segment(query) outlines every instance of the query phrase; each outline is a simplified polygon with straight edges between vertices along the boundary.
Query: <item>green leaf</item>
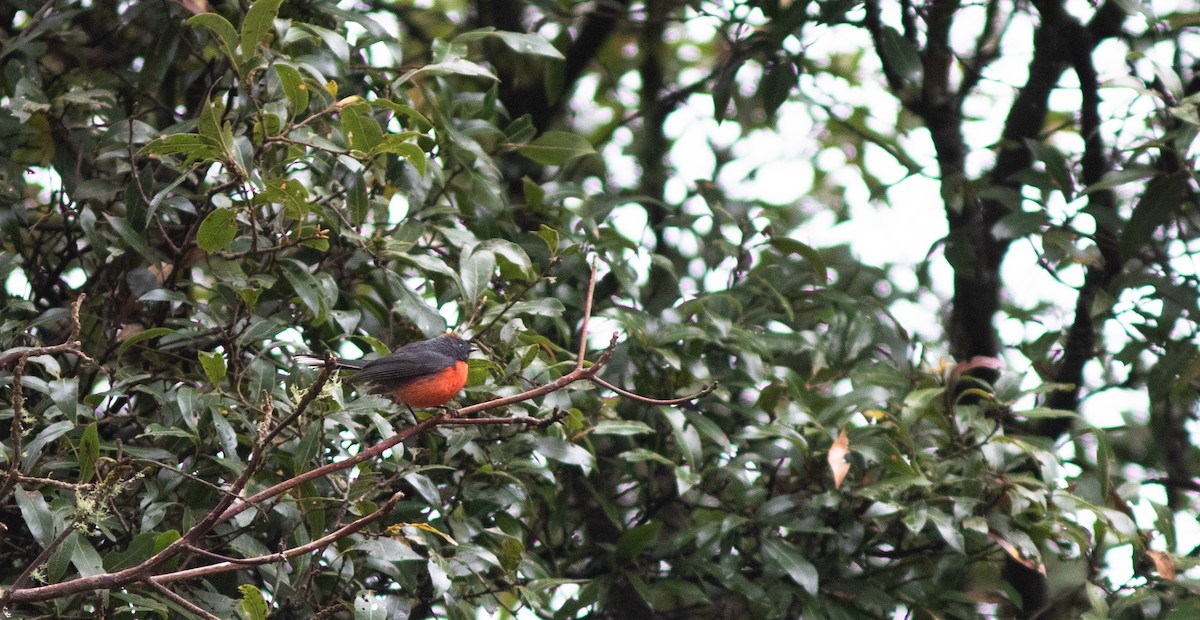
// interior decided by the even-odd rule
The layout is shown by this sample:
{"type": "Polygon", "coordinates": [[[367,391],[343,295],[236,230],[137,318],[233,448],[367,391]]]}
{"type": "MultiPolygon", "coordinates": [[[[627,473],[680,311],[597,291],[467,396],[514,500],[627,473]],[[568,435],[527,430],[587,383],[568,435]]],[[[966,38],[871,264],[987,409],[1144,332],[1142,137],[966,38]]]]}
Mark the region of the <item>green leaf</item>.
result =
{"type": "Polygon", "coordinates": [[[818,591],[819,581],[819,575],[815,566],[805,558],[799,550],[785,541],[770,537],[765,537],[762,542],[762,548],[766,559],[785,571],[789,577],[811,595],[815,595],[818,591]]]}
{"type": "Polygon", "coordinates": [[[314,316],[313,325],[320,325],[325,322],[328,305],[321,292],[321,288],[317,280],[304,264],[294,259],[287,259],[280,264],[285,277],[291,285],[295,294],[314,316]]]}
{"type": "Polygon", "coordinates": [[[1074,418],[1082,419],[1078,413],[1068,410],[1053,409],[1044,407],[1036,407],[1031,409],[1016,412],[1013,414],[1033,420],[1040,419],[1074,418]]]}
{"type": "Polygon", "coordinates": [[[204,372],[209,381],[214,385],[218,385],[225,377],[227,372],[225,356],[221,352],[212,351],[214,352],[198,351],[198,357],[204,372]]]}
{"type": "Polygon", "coordinates": [[[396,80],[395,85],[400,86],[421,74],[436,75],[461,75],[471,77],[482,77],[498,81],[497,77],[489,70],[480,65],[462,58],[450,58],[445,61],[429,64],[415,70],[409,71],[396,80]]]}
{"type": "Polygon", "coordinates": [[[964,536],[961,530],[956,526],[948,515],[939,510],[930,510],[928,513],[928,520],[933,523],[940,535],[951,548],[960,553],[966,553],[964,536]]]}
{"type": "Polygon", "coordinates": [[[26,527],[40,546],[44,548],[50,544],[58,534],[59,521],[51,511],[43,495],[36,491],[27,491],[18,484],[14,492],[14,498],[26,527]]]}
{"type": "Polygon", "coordinates": [[[79,380],[75,377],[65,379],[57,379],[47,382],[50,397],[58,411],[67,416],[70,421],[77,422],[77,412],[79,408],[79,380]]]}
{"type": "Polygon", "coordinates": [[[106,214],[109,223],[121,239],[125,243],[142,257],[148,265],[160,265],[162,259],[155,250],[150,247],[146,240],[146,236],[136,231],[124,218],[113,215],[106,214]]]}
{"type": "Polygon", "coordinates": [[[1151,239],[1155,230],[1169,221],[1171,214],[1175,213],[1182,205],[1184,196],[1190,185],[1190,175],[1185,169],[1169,174],[1155,177],[1147,185],[1145,191],[1135,207],[1121,235],[1119,246],[1122,261],[1126,261],[1134,257],[1151,239]]]}
{"type": "Polygon", "coordinates": [[[816,275],[819,282],[823,284],[828,282],[828,271],[824,261],[819,252],[810,246],[797,240],[785,237],[770,237],[770,245],[785,255],[797,255],[805,260],[816,275]]]}
{"type": "Polygon", "coordinates": [[[405,132],[409,135],[388,135],[382,138],[382,141],[373,147],[368,154],[373,156],[385,153],[392,153],[400,156],[410,163],[417,171],[419,175],[423,177],[426,171],[428,160],[426,153],[420,146],[411,141],[411,132],[405,132]]]}
{"type": "Polygon", "coordinates": [[[110,552],[104,558],[105,569],[109,572],[114,572],[134,566],[149,558],[156,552],[155,543],[159,532],[140,532],[133,538],[123,551],[110,552]]]}
{"type": "Polygon", "coordinates": [[[580,157],[595,154],[595,150],[591,143],[581,136],[573,133],[557,131],[548,131],[527,145],[517,147],[518,151],[526,157],[542,165],[562,165],[580,157]]]}
{"type": "Polygon", "coordinates": [[[538,237],[542,239],[546,244],[551,253],[557,253],[559,244],[559,235],[558,231],[542,223],[537,233],[538,237]]]}
{"type": "Polygon", "coordinates": [[[914,43],[907,39],[891,26],[885,26],[882,30],[882,48],[879,53],[881,58],[886,58],[890,65],[908,85],[921,84],[923,72],[923,65],[919,52],[914,43]]]}
{"type": "Polygon", "coordinates": [[[308,88],[300,71],[289,64],[279,63],[274,66],[285,94],[289,102],[289,109],[293,115],[299,115],[307,111],[310,96],[308,88]]]}
{"type": "Polygon", "coordinates": [[[385,107],[392,111],[397,118],[402,117],[407,118],[410,123],[415,126],[414,129],[424,132],[427,131],[433,127],[432,122],[420,112],[411,106],[387,99],[376,99],[370,102],[372,105],[385,107]]]}
{"type": "MultiPolygon", "coordinates": [[[[237,587],[242,595],[240,606],[246,612],[250,620],[266,620],[269,610],[268,606],[260,590],[255,586],[248,584],[242,584],[237,587]]],[[[259,0],[260,3],[266,0],[259,0]]]]}
{"type": "Polygon", "coordinates": [[[533,281],[536,277],[531,260],[525,250],[515,243],[502,239],[487,239],[479,247],[493,252],[500,261],[501,270],[505,277],[512,279],[522,278],[526,281],[533,281]]]}
{"type": "Polygon", "coordinates": [[[787,99],[792,89],[797,86],[798,76],[795,64],[789,61],[783,61],[775,64],[764,76],[759,86],[759,95],[762,99],[764,112],[770,115],[774,114],[787,99]]]}
{"type": "Polygon", "coordinates": [[[506,46],[520,54],[542,56],[557,59],[564,59],[563,54],[546,39],[540,35],[505,31],[498,31],[491,28],[484,28],[461,34],[454,39],[452,43],[464,43],[481,40],[488,37],[499,38],[506,46]]]}
{"type": "Polygon", "coordinates": [[[276,203],[284,205],[284,216],[294,220],[303,220],[309,212],[310,203],[308,189],[301,181],[295,178],[280,178],[276,177],[263,182],[261,190],[254,198],[253,202],[257,205],[276,203]]]}
{"type": "Polygon", "coordinates": [[[258,56],[257,47],[273,27],[273,23],[283,0],[255,0],[251,5],[242,23],[241,52],[243,62],[258,56]]]}
{"type": "Polygon", "coordinates": [[[204,27],[210,30],[216,37],[220,50],[233,64],[235,69],[240,73],[240,62],[235,50],[238,44],[238,35],[233,25],[219,14],[210,12],[196,15],[188,19],[187,23],[194,27],[204,27]]]}
{"type": "MultiPolygon", "coordinates": [[[[527,206],[531,208],[540,208],[544,206],[546,193],[543,187],[527,176],[522,178],[522,183],[523,195],[527,206]]],[[[551,251],[557,250],[557,244],[551,247],[551,251]]],[[[541,224],[543,228],[548,228],[545,224],[541,224]]]]}
{"type": "Polygon", "coordinates": [[[88,577],[104,573],[103,560],[97,551],[81,532],[75,531],[70,534],[64,542],[62,548],[62,553],[69,554],[71,563],[79,573],[81,577],[88,577]]]}
{"type": "Polygon", "coordinates": [[[150,142],[140,150],[138,154],[161,154],[159,155],[185,153],[189,155],[187,162],[220,159],[220,145],[217,140],[195,133],[182,133],[180,134],[164,135],[150,142]]]}
{"type": "Polygon", "coordinates": [[[158,327],[141,331],[128,338],[121,343],[117,350],[117,357],[122,356],[127,349],[140,342],[151,339],[174,333],[175,330],[163,327],[158,327]]]}
{"type": "Polygon", "coordinates": [[[223,142],[222,129],[221,124],[225,109],[223,102],[218,98],[213,98],[202,107],[198,123],[198,131],[201,136],[213,142],[223,153],[226,146],[223,142]]]}
{"type": "Polygon", "coordinates": [[[368,154],[383,141],[383,131],[379,124],[370,114],[370,105],[364,102],[344,106],[340,111],[341,123],[348,147],[368,154]]]}
{"type": "Polygon", "coordinates": [[[594,456],[588,450],[557,437],[545,436],[535,440],[535,446],[538,453],[545,457],[565,464],[579,466],[587,474],[592,470],[595,464],[594,456]]]}
{"type": "Polygon", "coordinates": [[[1045,167],[1046,172],[1054,183],[1056,189],[1060,190],[1068,201],[1073,200],[1075,192],[1075,183],[1070,164],[1059,150],[1049,144],[1026,138],[1025,144],[1036,159],[1042,162],[1045,167]]]}
{"type": "Polygon", "coordinates": [[[198,229],[196,238],[197,244],[202,250],[211,253],[224,250],[230,245],[236,236],[237,232],[236,214],[233,209],[219,208],[210,212],[205,218],[198,229]]]}
{"type": "Polygon", "coordinates": [[[35,438],[25,444],[21,465],[22,469],[28,471],[41,456],[44,447],[56,441],[61,437],[75,428],[75,424],[67,420],[62,420],[47,426],[39,432],[35,438]]]}
{"type": "Polygon", "coordinates": [[[653,461],[665,465],[674,467],[675,463],[659,453],[643,448],[639,448],[621,453],[619,457],[626,461],[635,463],[638,462],[653,461]]]}
{"type": "Polygon", "coordinates": [[[616,542],[615,555],[618,566],[627,566],[633,564],[648,544],[659,536],[663,528],[663,523],[659,521],[653,521],[630,528],[622,533],[616,542]]]}
{"type": "Polygon", "coordinates": [[[78,445],[79,483],[90,483],[95,473],[95,464],[99,457],[99,440],[97,422],[92,422],[86,426],[82,434],[78,445]]]}
{"type": "Polygon", "coordinates": [[[714,116],[718,123],[722,122],[728,114],[733,92],[736,75],[744,61],[743,56],[730,54],[722,61],[712,85],[712,95],[714,110],[714,116]]]}
{"type": "Polygon", "coordinates": [[[182,537],[180,533],[176,530],[172,529],[161,533],[156,537],[154,549],[153,553],[156,554],[166,549],[171,544],[182,537]]]}
{"type": "Polygon", "coordinates": [[[592,434],[601,435],[633,436],[643,434],[651,434],[655,432],[652,427],[640,421],[628,420],[600,420],[591,431],[592,434]]]}
{"type": "Polygon", "coordinates": [[[461,269],[461,278],[463,286],[463,293],[466,300],[471,306],[475,306],[479,299],[490,287],[496,264],[496,257],[490,250],[482,249],[474,252],[464,259],[461,269]]]}
{"type": "Polygon", "coordinates": [[[444,333],[446,329],[446,320],[421,297],[409,288],[395,273],[388,271],[387,276],[392,294],[397,298],[393,308],[403,316],[409,319],[424,334],[428,336],[444,333]]]}

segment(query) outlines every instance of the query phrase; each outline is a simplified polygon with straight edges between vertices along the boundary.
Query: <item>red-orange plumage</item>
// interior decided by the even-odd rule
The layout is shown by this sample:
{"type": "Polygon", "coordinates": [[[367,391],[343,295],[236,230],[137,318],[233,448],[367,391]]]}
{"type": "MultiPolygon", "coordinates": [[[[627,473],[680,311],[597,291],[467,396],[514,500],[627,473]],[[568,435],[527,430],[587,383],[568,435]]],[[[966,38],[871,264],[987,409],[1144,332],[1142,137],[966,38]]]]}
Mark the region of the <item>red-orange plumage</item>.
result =
{"type": "Polygon", "coordinates": [[[360,371],[351,380],[357,383],[367,384],[371,393],[391,395],[397,401],[411,407],[433,407],[442,405],[451,400],[465,386],[468,374],[468,360],[471,348],[469,343],[451,334],[402,346],[383,357],[369,361],[336,359],[338,367],[360,371]]]}
{"type": "Polygon", "coordinates": [[[455,364],[437,373],[414,380],[393,390],[392,394],[396,400],[412,407],[430,407],[439,406],[449,401],[465,386],[468,374],[468,363],[456,360],[455,364]]]}

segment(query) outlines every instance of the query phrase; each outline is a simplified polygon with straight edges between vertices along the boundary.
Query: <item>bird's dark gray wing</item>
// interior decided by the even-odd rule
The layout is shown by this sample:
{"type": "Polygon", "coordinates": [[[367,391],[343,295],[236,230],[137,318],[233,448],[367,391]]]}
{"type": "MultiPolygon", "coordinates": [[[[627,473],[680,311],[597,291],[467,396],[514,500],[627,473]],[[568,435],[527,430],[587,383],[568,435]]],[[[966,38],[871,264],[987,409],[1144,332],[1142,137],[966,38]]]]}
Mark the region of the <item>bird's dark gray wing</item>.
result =
{"type": "Polygon", "coordinates": [[[397,387],[435,371],[442,370],[453,365],[457,360],[439,352],[427,352],[417,357],[409,355],[396,355],[403,350],[399,349],[388,356],[368,362],[351,380],[357,383],[368,383],[387,391],[384,386],[397,387]]]}

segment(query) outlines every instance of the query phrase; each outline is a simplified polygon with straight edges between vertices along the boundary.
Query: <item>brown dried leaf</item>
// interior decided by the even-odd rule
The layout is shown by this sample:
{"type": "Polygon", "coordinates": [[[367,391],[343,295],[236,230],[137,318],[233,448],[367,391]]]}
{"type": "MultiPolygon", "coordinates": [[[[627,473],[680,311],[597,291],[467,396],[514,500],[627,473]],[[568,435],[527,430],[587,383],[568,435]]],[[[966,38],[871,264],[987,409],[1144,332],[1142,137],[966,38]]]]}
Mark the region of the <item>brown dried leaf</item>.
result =
{"type": "Polygon", "coordinates": [[[834,477],[835,487],[839,489],[850,469],[850,465],[845,459],[849,452],[849,441],[845,430],[843,429],[836,440],[832,443],[827,456],[829,465],[834,477]]]}
{"type": "Polygon", "coordinates": [[[188,11],[194,15],[196,15],[210,11],[210,7],[207,0],[180,0],[180,4],[188,11]]]}
{"type": "Polygon", "coordinates": [[[1155,571],[1164,579],[1172,580],[1176,578],[1176,566],[1174,558],[1170,554],[1159,551],[1149,550],[1146,553],[1153,563],[1155,567],[1155,571]]]}

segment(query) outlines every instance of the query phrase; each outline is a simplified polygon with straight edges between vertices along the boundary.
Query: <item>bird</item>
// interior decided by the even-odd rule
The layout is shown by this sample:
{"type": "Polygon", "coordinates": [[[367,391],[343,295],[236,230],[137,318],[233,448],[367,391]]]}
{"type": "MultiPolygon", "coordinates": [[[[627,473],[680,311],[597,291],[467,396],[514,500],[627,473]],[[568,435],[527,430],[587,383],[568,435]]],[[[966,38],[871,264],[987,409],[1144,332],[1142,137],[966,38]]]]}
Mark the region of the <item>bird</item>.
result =
{"type": "MultiPolygon", "coordinates": [[[[411,408],[430,408],[443,406],[457,395],[465,385],[468,377],[468,361],[471,350],[471,344],[455,334],[447,334],[430,339],[409,343],[397,348],[387,355],[373,360],[349,360],[335,357],[336,368],[359,371],[349,380],[367,385],[370,393],[391,396],[394,400],[411,408]]],[[[300,355],[297,359],[304,365],[324,365],[324,359],[314,356],[300,355]]]]}

